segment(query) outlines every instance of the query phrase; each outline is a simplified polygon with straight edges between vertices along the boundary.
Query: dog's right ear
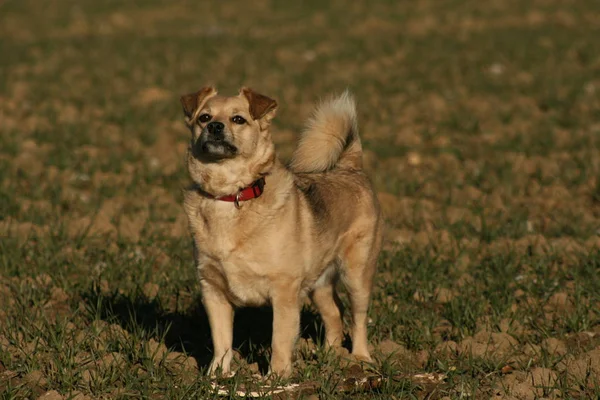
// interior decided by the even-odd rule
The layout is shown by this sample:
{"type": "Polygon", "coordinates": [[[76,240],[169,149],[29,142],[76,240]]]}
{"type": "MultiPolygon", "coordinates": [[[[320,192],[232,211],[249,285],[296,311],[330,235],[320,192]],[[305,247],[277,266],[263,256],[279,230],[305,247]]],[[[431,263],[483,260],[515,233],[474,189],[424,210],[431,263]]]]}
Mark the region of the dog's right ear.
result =
{"type": "Polygon", "coordinates": [[[241,87],[240,93],[245,97],[249,104],[249,111],[253,119],[256,120],[266,118],[270,121],[275,115],[276,110],[278,105],[276,101],[264,95],[258,93],[247,87],[241,87]]]}
{"type": "Polygon", "coordinates": [[[217,93],[216,89],[212,86],[208,86],[201,89],[197,92],[184,95],[180,98],[181,103],[183,107],[183,111],[186,117],[191,121],[193,121],[194,113],[201,108],[208,99],[216,95],[217,93]]]}

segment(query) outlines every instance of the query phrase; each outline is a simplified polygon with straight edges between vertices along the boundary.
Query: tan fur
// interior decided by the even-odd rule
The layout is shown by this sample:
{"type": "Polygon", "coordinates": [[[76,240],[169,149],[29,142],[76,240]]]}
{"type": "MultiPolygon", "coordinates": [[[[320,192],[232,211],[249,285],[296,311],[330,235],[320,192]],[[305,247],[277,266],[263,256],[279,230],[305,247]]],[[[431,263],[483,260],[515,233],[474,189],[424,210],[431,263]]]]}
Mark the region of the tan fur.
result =
{"type": "Polygon", "coordinates": [[[316,109],[301,137],[300,142],[294,154],[291,164],[292,169],[297,172],[321,172],[329,170],[335,166],[359,169],[362,167],[362,149],[358,135],[358,130],[356,116],[356,106],[352,96],[347,90],[341,96],[327,100],[316,109]],[[341,157],[346,161],[343,165],[339,165],[341,157]]]}
{"type": "Polygon", "coordinates": [[[206,162],[197,147],[207,133],[207,124],[196,122],[190,124],[192,135],[188,157],[188,170],[195,185],[185,192],[184,208],[188,216],[204,304],[211,324],[214,352],[209,372],[229,373],[232,355],[233,312],[235,306],[272,304],[274,310],[271,371],[281,377],[291,374],[293,349],[299,331],[300,311],[303,296],[310,295],[323,317],[328,345],[340,346],[343,335],[342,319],[335,284],[339,279],[346,286],[352,307],[352,354],[361,359],[371,360],[367,347],[366,324],[373,277],[381,242],[381,219],[378,205],[367,178],[360,168],[361,154],[353,100],[348,93],[321,105],[303,136],[290,171],[277,160],[269,131],[270,122],[276,112],[276,102],[244,87],[238,96],[228,97],[213,96],[198,104],[199,109],[189,114],[197,117],[206,114],[225,125],[225,140],[238,151],[218,161],[206,162]],[[239,210],[233,203],[217,200],[213,197],[235,194],[261,177],[265,177],[264,192],[260,197],[242,202],[239,210]],[[238,125],[231,122],[234,115],[245,117],[246,124],[238,125]]]}

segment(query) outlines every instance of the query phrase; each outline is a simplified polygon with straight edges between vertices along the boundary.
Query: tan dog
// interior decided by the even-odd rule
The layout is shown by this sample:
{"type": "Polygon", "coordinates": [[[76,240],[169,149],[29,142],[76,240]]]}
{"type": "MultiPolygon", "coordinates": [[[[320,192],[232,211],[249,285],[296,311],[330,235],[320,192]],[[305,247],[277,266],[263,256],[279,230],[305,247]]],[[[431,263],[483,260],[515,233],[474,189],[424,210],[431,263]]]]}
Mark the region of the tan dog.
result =
{"type": "Polygon", "coordinates": [[[229,373],[232,356],[234,306],[255,306],[271,304],[273,308],[273,332],[270,371],[280,376],[289,376],[292,369],[292,354],[299,330],[301,304],[304,295],[309,294],[322,316],[325,325],[327,345],[340,346],[343,336],[341,313],[335,287],[338,280],[343,282],[348,291],[352,309],[352,354],[362,360],[370,360],[367,341],[367,313],[381,240],[382,222],[377,201],[362,168],[362,150],[357,128],[355,104],[350,94],[346,93],[321,105],[316,111],[301,139],[289,168],[281,164],[276,155],[269,128],[278,106],[274,100],[243,87],[238,96],[218,97],[215,88],[207,87],[181,98],[187,123],[192,133],[187,159],[189,173],[195,185],[185,192],[184,205],[194,243],[194,252],[201,284],[203,301],[210,322],[214,351],[209,373],[229,373]]]}

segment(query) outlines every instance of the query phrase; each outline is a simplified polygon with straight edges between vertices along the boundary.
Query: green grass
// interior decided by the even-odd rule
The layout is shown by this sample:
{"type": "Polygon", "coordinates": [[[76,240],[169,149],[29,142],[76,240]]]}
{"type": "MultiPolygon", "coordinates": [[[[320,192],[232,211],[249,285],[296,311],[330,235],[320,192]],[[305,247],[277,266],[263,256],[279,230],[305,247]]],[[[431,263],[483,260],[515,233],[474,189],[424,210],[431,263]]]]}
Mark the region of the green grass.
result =
{"type": "MultiPolygon", "coordinates": [[[[0,2],[0,244],[0,398],[36,398],[51,389],[70,399],[79,393],[94,398],[219,398],[203,372],[211,358],[210,333],[196,280],[190,242],[183,217],[181,189],[187,184],[182,152],[188,139],[177,98],[206,84],[215,84],[222,93],[235,93],[244,84],[278,99],[280,107],[272,135],[286,156],[292,144],[277,132],[299,132],[316,100],[349,87],[356,95],[362,139],[368,158],[366,168],[383,200],[387,235],[374,290],[369,331],[376,361],[360,370],[320,346],[324,327],[311,306],[303,308],[303,331],[292,382],[304,385],[296,397],[343,398],[489,398],[510,389],[513,381],[530,382],[535,367],[549,368],[558,378],[534,396],[599,397],[600,369],[575,376],[573,366],[600,345],[600,292],[598,234],[600,223],[600,163],[597,140],[600,103],[598,72],[600,2],[585,0],[567,5],[557,0],[540,3],[455,0],[440,2],[230,2],[209,6],[199,2],[137,1],[8,1],[0,2]],[[348,388],[351,377],[382,378],[370,388],[348,388]],[[415,374],[445,374],[437,385],[420,381],[415,374]],[[559,340],[566,352],[558,354],[543,346],[547,339],[559,340]]],[[[235,342],[240,373],[219,383],[230,388],[259,386],[252,372],[266,371],[269,353],[271,310],[243,309],[236,314],[235,342]]],[[[535,394],[531,386],[516,397],[535,394]]]]}

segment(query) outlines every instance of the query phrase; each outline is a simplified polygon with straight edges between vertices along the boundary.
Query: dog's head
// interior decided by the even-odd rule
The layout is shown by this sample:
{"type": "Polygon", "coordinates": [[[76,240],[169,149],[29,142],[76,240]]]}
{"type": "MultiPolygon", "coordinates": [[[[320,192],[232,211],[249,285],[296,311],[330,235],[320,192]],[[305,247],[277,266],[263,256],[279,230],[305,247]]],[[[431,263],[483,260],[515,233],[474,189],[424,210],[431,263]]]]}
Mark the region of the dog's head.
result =
{"type": "Polygon", "coordinates": [[[192,134],[188,154],[188,169],[193,180],[214,195],[231,194],[244,187],[268,172],[274,158],[274,150],[269,131],[270,122],[275,115],[277,107],[276,101],[247,88],[242,88],[237,96],[227,97],[217,95],[216,89],[212,87],[204,87],[197,92],[182,96],[181,101],[188,126],[192,134]]]}

